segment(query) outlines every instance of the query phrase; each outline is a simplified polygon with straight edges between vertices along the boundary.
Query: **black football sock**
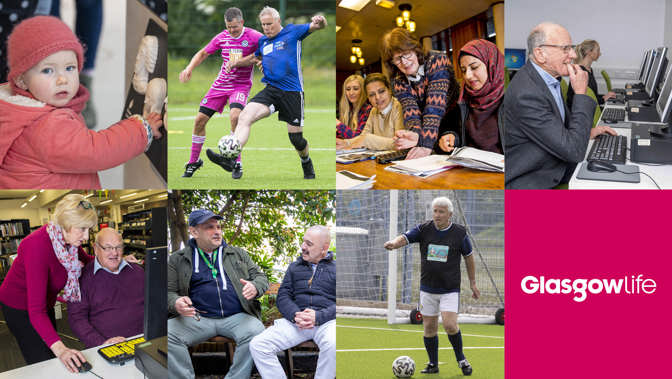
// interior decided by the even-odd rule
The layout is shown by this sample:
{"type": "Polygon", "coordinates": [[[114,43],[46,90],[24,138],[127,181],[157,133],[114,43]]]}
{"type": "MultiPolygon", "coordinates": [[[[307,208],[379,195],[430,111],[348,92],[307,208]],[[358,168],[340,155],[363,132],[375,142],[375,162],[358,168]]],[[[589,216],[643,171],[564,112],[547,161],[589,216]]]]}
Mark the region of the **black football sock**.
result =
{"type": "Polygon", "coordinates": [[[463,348],[461,330],[460,331],[459,329],[457,333],[452,335],[448,335],[448,337],[453,347],[454,352],[456,358],[458,362],[465,359],[465,357],[463,353],[463,348]]]}
{"type": "Polygon", "coordinates": [[[428,354],[429,360],[431,364],[436,365],[438,364],[438,348],[439,340],[438,335],[433,337],[423,337],[426,350],[428,354]]]}

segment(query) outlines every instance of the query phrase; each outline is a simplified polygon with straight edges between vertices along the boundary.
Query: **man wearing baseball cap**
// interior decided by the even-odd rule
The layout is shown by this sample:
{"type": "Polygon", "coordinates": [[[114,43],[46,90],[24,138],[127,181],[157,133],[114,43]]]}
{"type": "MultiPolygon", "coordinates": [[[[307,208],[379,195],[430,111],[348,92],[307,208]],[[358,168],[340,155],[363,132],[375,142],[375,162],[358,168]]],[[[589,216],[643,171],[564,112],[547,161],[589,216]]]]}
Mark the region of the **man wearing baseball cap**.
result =
{"type": "Polygon", "coordinates": [[[232,365],[225,378],[249,378],[253,363],[249,350],[249,343],[252,338],[263,331],[264,327],[260,320],[261,316],[261,305],[256,299],[264,294],[269,285],[266,276],[250,258],[245,250],[228,245],[223,239],[220,221],[222,217],[206,209],[193,210],[188,219],[189,231],[192,237],[188,242],[188,246],[171,254],[168,264],[168,312],[175,317],[168,320],[168,370],[171,378],[193,378],[195,374],[187,347],[197,344],[217,335],[225,336],[235,340],[236,348],[232,365]]]}

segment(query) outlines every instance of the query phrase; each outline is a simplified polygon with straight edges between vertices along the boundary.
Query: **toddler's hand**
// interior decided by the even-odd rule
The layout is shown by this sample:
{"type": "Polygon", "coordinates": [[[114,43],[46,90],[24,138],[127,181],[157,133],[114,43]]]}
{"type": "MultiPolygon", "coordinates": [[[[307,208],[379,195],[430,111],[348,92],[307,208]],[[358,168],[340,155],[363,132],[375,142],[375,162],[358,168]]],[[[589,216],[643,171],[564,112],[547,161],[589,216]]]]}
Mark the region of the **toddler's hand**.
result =
{"type": "Polygon", "coordinates": [[[154,138],[154,139],[158,139],[162,137],[162,133],[161,133],[160,129],[163,124],[163,122],[160,114],[155,112],[152,112],[147,116],[145,120],[150,126],[151,127],[154,138]]]}

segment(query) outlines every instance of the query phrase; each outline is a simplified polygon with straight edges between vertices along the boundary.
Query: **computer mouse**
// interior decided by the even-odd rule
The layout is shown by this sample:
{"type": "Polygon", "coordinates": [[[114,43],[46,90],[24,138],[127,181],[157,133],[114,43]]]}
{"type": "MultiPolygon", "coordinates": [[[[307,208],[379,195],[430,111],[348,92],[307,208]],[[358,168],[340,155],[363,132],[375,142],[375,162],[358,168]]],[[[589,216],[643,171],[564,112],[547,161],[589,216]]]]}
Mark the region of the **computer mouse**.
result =
{"type": "Polygon", "coordinates": [[[588,170],[592,172],[613,172],[617,170],[617,168],[615,165],[608,162],[600,161],[589,161],[587,167],[588,170]]]}
{"type": "Polygon", "coordinates": [[[78,368],[79,373],[84,373],[89,371],[92,369],[92,365],[87,361],[85,362],[83,362],[78,368]]]}
{"type": "Polygon", "coordinates": [[[605,123],[609,124],[613,124],[617,123],[617,120],[611,119],[603,119],[602,121],[605,123]]]}

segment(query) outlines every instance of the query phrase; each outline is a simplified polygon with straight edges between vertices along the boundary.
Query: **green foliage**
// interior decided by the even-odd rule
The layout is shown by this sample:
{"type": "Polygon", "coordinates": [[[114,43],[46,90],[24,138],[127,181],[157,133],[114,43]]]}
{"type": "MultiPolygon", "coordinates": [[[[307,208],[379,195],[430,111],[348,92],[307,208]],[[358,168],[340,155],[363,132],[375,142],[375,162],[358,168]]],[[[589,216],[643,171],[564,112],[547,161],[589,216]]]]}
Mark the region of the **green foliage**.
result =
{"type": "Polygon", "coordinates": [[[291,0],[287,1],[249,0],[244,2],[228,0],[176,0],[170,2],[168,9],[168,16],[171,21],[168,36],[169,56],[190,59],[195,53],[206,45],[211,39],[225,28],[224,17],[225,10],[230,7],[238,7],[243,13],[245,21],[245,26],[261,31],[258,15],[262,8],[267,5],[275,8],[280,11],[283,26],[289,23],[297,24],[310,22],[310,17],[319,13],[324,15],[327,19],[328,25],[324,30],[317,31],[305,39],[303,45],[303,57],[304,67],[335,67],[335,20],[334,3],[330,0],[291,0]],[[285,11],[283,15],[283,2],[285,11]]]}
{"type": "Polygon", "coordinates": [[[333,224],[335,220],[334,199],[335,191],[238,191],[216,190],[196,190],[192,191],[182,191],[182,201],[185,217],[194,209],[207,208],[223,217],[222,226],[224,239],[230,244],[246,249],[252,258],[267,274],[271,283],[276,281],[272,274],[273,267],[286,265],[297,257],[305,229],[312,225],[322,225],[333,224]]]}

